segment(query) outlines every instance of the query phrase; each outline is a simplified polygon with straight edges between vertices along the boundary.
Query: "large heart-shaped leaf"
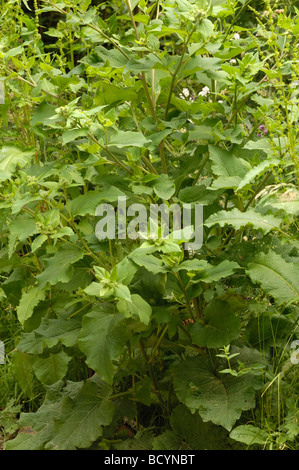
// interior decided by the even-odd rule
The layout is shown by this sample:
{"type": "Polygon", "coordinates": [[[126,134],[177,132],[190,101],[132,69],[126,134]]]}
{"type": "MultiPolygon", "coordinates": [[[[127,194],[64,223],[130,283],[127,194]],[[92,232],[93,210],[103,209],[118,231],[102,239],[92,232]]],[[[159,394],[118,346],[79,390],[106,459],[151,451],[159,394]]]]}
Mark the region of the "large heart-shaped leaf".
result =
{"type": "Polygon", "coordinates": [[[190,332],[191,334],[193,343],[199,346],[206,346],[210,348],[217,348],[228,344],[239,336],[240,328],[240,322],[238,318],[230,312],[230,308],[229,305],[221,302],[211,304],[211,308],[208,308],[205,312],[205,317],[206,323],[202,324],[196,323],[192,328],[190,332]]]}
{"type": "Polygon", "coordinates": [[[172,413],[170,419],[171,431],[167,430],[163,433],[155,438],[153,446],[153,450],[222,450],[225,448],[229,448],[227,434],[225,430],[210,423],[212,422],[204,423],[198,413],[192,414],[184,405],[178,405],[172,413]]]}
{"type": "Polygon", "coordinates": [[[78,343],[80,348],[86,355],[86,361],[89,367],[96,371],[100,378],[111,385],[114,374],[114,368],[113,361],[118,359],[128,338],[128,334],[125,326],[123,323],[124,316],[120,313],[114,314],[114,310],[111,304],[102,304],[84,316],[82,324],[82,329],[79,335],[78,343]]]}
{"type": "Polygon", "coordinates": [[[64,378],[66,374],[68,369],[68,365],[71,359],[72,358],[63,351],[55,354],[50,353],[48,357],[45,358],[36,356],[33,361],[33,369],[36,375],[40,382],[46,385],[51,385],[55,383],[64,378]]]}
{"type": "Polygon", "coordinates": [[[62,403],[61,410],[61,417],[54,422],[54,430],[53,439],[47,444],[46,448],[54,450],[73,450],[77,448],[88,448],[102,433],[102,426],[110,424],[112,420],[114,412],[114,404],[106,397],[107,393],[110,389],[105,390],[105,395],[100,394],[96,383],[90,382],[85,382],[82,386],[78,394],[74,397],[65,397],[62,403]]]}
{"type": "Polygon", "coordinates": [[[178,399],[188,407],[193,414],[197,410],[204,421],[211,421],[215,424],[220,425],[230,431],[237,419],[239,419],[243,410],[247,410],[254,407],[255,403],[255,391],[247,376],[235,377],[230,375],[218,377],[208,362],[204,358],[198,357],[190,357],[183,361],[174,373],[174,388],[178,399]]]}

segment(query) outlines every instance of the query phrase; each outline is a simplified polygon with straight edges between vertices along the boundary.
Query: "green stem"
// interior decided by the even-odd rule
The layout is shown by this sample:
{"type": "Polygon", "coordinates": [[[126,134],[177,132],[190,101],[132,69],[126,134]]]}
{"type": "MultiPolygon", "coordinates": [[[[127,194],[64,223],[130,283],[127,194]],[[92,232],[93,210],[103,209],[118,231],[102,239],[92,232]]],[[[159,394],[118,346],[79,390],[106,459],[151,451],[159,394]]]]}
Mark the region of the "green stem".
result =
{"type": "Polygon", "coordinates": [[[73,223],[72,226],[72,227],[75,232],[78,236],[81,242],[89,255],[102,267],[106,268],[107,266],[105,263],[92,252],[87,244],[83,238],[80,233],[80,231],[77,231],[73,223]]]}
{"type": "Polygon", "coordinates": [[[162,405],[164,406],[164,402],[163,398],[159,389],[158,383],[154,372],[144,346],[143,343],[142,339],[140,339],[139,343],[141,351],[146,363],[150,374],[154,389],[162,405]]]}
{"type": "MultiPolygon", "coordinates": [[[[99,33],[100,34],[106,39],[116,48],[128,59],[126,60],[130,60],[130,58],[126,53],[126,52],[122,50],[120,46],[112,39],[103,32],[98,26],[91,22],[92,23],[88,23],[88,26],[99,33]]],[[[67,15],[67,12],[63,10],[58,7],[53,2],[49,1],[48,2],[52,7],[58,11],[62,14],[67,15]]],[[[84,22],[82,18],[82,22],[84,25],[84,22]]]]}
{"type": "Polygon", "coordinates": [[[85,305],[81,308],[67,317],[67,318],[71,318],[73,317],[82,311],[90,305],[93,303],[91,302],[87,302],[89,303],[85,305]]]}
{"type": "MultiPolygon", "coordinates": [[[[147,101],[150,109],[150,111],[155,122],[157,122],[155,107],[147,85],[146,77],[144,72],[142,72],[140,76],[146,96],[147,101]]],[[[140,38],[132,10],[131,4],[130,0],[125,0],[128,9],[137,40],[139,42],[140,42],[140,38]]],[[[142,50],[140,54],[143,58],[143,54],[142,50]]]]}
{"type": "Polygon", "coordinates": [[[165,111],[164,119],[166,122],[168,115],[169,107],[171,99],[172,94],[175,86],[177,76],[183,63],[186,50],[192,35],[196,29],[197,25],[197,23],[195,23],[185,43],[184,44],[182,53],[178,64],[172,76],[172,80],[171,82],[170,89],[166,106],[165,111]]]}
{"type": "Polygon", "coordinates": [[[197,182],[200,176],[202,171],[206,164],[209,158],[209,153],[207,153],[202,162],[198,170],[197,169],[197,174],[195,179],[193,181],[192,186],[194,186],[197,182]]]}
{"type": "Polygon", "coordinates": [[[242,13],[245,8],[250,4],[252,0],[248,0],[241,8],[231,24],[228,28],[224,38],[222,42],[222,44],[224,44],[227,38],[230,33],[232,28],[236,23],[238,19],[242,13]]]}
{"type": "Polygon", "coordinates": [[[187,294],[186,290],[179,273],[175,273],[176,278],[183,293],[186,303],[189,313],[192,319],[195,320],[195,319],[190,303],[190,301],[187,294]]]}
{"type": "Polygon", "coordinates": [[[159,150],[161,163],[162,169],[163,174],[168,174],[167,165],[166,157],[165,153],[164,144],[164,138],[161,143],[159,145],[159,150]]]}
{"type": "Polygon", "coordinates": [[[198,298],[196,297],[192,299],[194,309],[195,311],[196,317],[199,321],[201,318],[201,314],[199,308],[198,302],[198,298]]]}
{"type": "Polygon", "coordinates": [[[268,172],[267,172],[263,179],[258,186],[254,192],[245,206],[243,210],[243,212],[245,212],[253,201],[264,185],[271,174],[272,172],[270,171],[268,172]]]}
{"type": "Polygon", "coordinates": [[[111,159],[124,169],[127,173],[131,175],[132,173],[132,171],[120,160],[114,155],[113,154],[108,148],[102,144],[90,133],[88,133],[89,138],[90,138],[100,147],[107,152],[111,159]]]}
{"type": "Polygon", "coordinates": [[[168,329],[169,325],[166,325],[166,326],[160,336],[156,344],[152,350],[151,353],[149,360],[149,362],[152,362],[155,353],[159,347],[163,338],[165,335],[168,329]]]}
{"type": "Polygon", "coordinates": [[[130,390],[127,391],[123,392],[122,392],[109,396],[108,399],[110,400],[125,396],[133,394],[134,393],[130,390]]]}
{"type": "MultiPolygon", "coordinates": [[[[68,101],[61,97],[45,90],[43,89],[41,89],[41,91],[49,96],[50,96],[56,99],[57,100],[62,102],[66,104],[68,101]]],[[[12,78],[16,78],[19,80],[24,82],[28,84],[32,87],[37,87],[37,84],[29,81],[22,77],[22,76],[19,75],[15,77],[10,77],[12,78]]]]}
{"type": "Polygon", "coordinates": [[[231,228],[230,232],[229,232],[224,241],[218,249],[217,251],[219,251],[223,250],[223,249],[227,244],[232,237],[236,232],[234,228],[231,228]]]}
{"type": "Polygon", "coordinates": [[[157,170],[155,168],[152,164],[150,160],[144,155],[143,154],[142,159],[145,163],[149,170],[155,174],[158,174],[157,170]]]}

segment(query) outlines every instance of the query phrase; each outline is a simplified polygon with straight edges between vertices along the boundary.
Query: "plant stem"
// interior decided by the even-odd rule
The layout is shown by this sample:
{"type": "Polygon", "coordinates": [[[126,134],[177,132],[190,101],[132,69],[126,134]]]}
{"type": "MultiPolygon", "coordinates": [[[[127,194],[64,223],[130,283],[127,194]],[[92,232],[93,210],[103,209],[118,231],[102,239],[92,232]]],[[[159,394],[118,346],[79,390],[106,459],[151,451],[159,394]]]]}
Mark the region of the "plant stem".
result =
{"type": "MultiPolygon", "coordinates": [[[[157,120],[155,108],[152,97],[151,96],[149,91],[145,74],[145,72],[142,72],[140,76],[146,96],[147,101],[149,105],[150,111],[155,122],[157,122],[157,120]]],[[[130,16],[135,33],[138,42],[140,42],[140,38],[132,10],[131,4],[130,0],[126,0],[126,4],[129,11],[130,16]]],[[[143,54],[142,50],[140,54],[143,58],[143,54]]]]}
{"type": "Polygon", "coordinates": [[[197,182],[200,176],[202,171],[206,164],[209,158],[209,153],[207,153],[202,162],[200,166],[197,171],[197,174],[192,183],[192,186],[196,185],[197,182]]]}
{"type": "Polygon", "coordinates": [[[244,3],[235,17],[233,21],[228,28],[224,38],[222,42],[224,45],[224,43],[226,40],[231,31],[232,28],[236,23],[239,17],[245,8],[250,4],[252,0],[249,0],[245,3],[244,3]]]}
{"type": "Polygon", "coordinates": [[[190,301],[187,294],[186,290],[179,273],[175,273],[175,275],[178,281],[180,287],[182,291],[185,298],[186,304],[190,315],[193,320],[195,320],[195,319],[190,303],[190,301]]]}
{"type": "Polygon", "coordinates": [[[196,317],[199,321],[201,318],[201,314],[199,308],[198,302],[198,298],[196,297],[192,299],[193,306],[195,311],[196,317]]]}
{"type": "Polygon", "coordinates": [[[158,174],[157,170],[155,168],[152,164],[150,160],[144,155],[143,154],[142,159],[145,163],[149,170],[155,174],[158,174]]]}
{"type": "Polygon", "coordinates": [[[162,405],[164,406],[164,402],[163,398],[159,389],[158,383],[153,369],[145,349],[142,339],[140,339],[139,342],[140,348],[143,356],[147,365],[152,381],[154,389],[162,405]]]}
{"type": "Polygon", "coordinates": [[[259,193],[261,189],[264,185],[271,174],[271,171],[270,171],[268,172],[267,172],[263,179],[260,183],[257,188],[254,192],[245,206],[243,210],[243,212],[245,212],[253,201],[258,193],[259,193]]]}
{"type": "Polygon", "coordinates": [[[154,354],[159,347],[162,340],[166,333],[168,329],[169,325],[166,325],[166,326],[160,336],[156,344],[153,349],[152,348],[150,359],[149,357],[149,362],[153,362],[152,361],[154,357],[154,354]]]}
{"type": "Polygon", "coordinates": [[[104,150],[105,150],[114,162],[115,162],[123,168],[127,173],[131,175],[132,173],[131,169],[130,169],[109,150],[108,147],[107,147],[102,144],[89,132],[88,135],[92,140],[104,150]]]}
{"type": "Polygon", "coordinates": [[[163,174],[168,174],[167,165],[166,157],[165,153],[164,144],[164,138],[161,143],[159,145],[159,150],[161,162],[162,170],[163,174]]]}

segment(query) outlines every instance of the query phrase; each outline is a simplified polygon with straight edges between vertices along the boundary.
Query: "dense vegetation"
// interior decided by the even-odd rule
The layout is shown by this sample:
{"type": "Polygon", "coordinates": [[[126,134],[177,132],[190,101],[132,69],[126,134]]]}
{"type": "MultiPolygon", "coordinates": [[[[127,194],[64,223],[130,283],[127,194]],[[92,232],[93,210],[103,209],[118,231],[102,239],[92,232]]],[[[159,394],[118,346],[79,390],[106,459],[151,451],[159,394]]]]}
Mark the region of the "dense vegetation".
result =
{"type": "Polygon", "coordinates": [[[0,32],[0,80],[6,100],[0,107],[0,213],[1,235],[0,262],[0,339],[5,345],[5,363],[0,365],[0,442],[3,449],[164,449],[299,449],[298,408],[298,378],[299,262],[298,221],[299,209],[298,106],[299,84],[299,11],[293,1],[215,0],[113,0],[105,2],[86,0],[11,0],[1,3],[0,32]],[[98,239],[95,234],[97,206],[104,202],[116,206],[120,196],[127,197],[127,204],[203,204],[203,243],[200,250],[185,250],[184,239],[98,239]]]}

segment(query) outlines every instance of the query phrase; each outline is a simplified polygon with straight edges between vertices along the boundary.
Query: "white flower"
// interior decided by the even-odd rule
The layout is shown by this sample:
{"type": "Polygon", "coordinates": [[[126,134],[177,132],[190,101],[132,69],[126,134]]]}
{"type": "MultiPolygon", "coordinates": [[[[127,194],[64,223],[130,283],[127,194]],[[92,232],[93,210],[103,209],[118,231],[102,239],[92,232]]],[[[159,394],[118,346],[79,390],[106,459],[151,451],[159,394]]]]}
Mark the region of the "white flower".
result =
{"type": "Polygon", "coordinates": [[[200,96],[207,96],[210,92],[210,90],[208,86],[205,86],[199,93],[200,96]]]}
{"type": "Polygon", "coordinates": [[[296,81],[293,81],[290,85],[291,88],[297,88],[299,84],[299,80],[294,80],[296,81]]]}
{"type": "Polygon", "coordinates": [[[230,61],[230,65],[231,64],[233,65],[237,63],[237,60],[235,59],[231,59],[230,61]]]}
{"type": "Polygon", "coordinates": [[[234,41],[235,40],[239,40],[240,38],[240,37],[239,33],[235,33],[233,36],[234,41]]]}
{"type": "Polygon", "coordinates": [[[183,88],[182,92],[185,97],[188,97],[190,93],[188,89],[187,88],[183,88]]]}

